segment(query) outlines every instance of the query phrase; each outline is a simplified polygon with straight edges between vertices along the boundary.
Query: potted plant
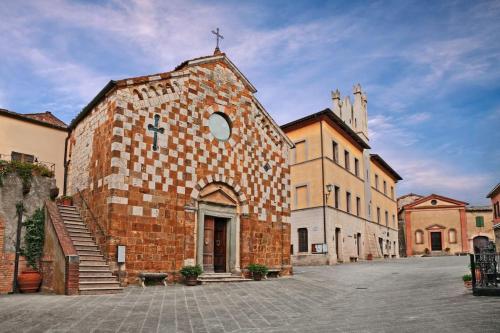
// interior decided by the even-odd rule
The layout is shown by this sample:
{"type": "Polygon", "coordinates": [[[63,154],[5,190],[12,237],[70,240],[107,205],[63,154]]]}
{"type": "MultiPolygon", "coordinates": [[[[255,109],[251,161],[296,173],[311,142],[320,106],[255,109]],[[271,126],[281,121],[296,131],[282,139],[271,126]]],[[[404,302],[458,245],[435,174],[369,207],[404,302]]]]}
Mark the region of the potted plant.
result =
{"type": "Polygon", "coordinates": [[[267,266],[259,264],[250,264],[247,268],[250,273],[251,271],[252,275],[252,276],[255,281],[260,281],[264,275],[265,277],[268,272],[268,270],[267,266]]]}
{"type": "Polygon", "coordinates": [[[60,204],[64,206],[71,206],[73,203],[72,197],[70,196],[65,195],[63,196],[62,196],[56,201],[60,204]]]}
{"type": "Polygon", "coordinates": [[[472,278],[471,274],[466,274],[462,276],[462,279],[464,283],[464,286],[469,289],[472,288],[472,278]]]}
{"type": "Polygon", "coordinates": [[[197,277],[203,273],[203,271],[199,264],[194,266],[184,266],[180,271],[184,278],[187,286],[193,286],[197,285],[197,277]]]}
{"type": "Polygon", "coordinates": [[[373,261],[373,254],[372,253],[368,253],[367,256],[367,260],[371,261],[372,259],[373,261]]]}
{"type": "Polygon", "coordinates": [[[26,220],[23,224],[26,228],[24,240],[24,248],[21,249],[21,253],[25,258],[28,264],[28,268],[21,272],[21,273],[18,277],[18,282],[19,290],[24,293],[30,293],[37,292],[40,286],[42,280],[42,276],[39,270],[40,259],[43,253],[44,231],[44,223],[45,217],[43,209],[38,208],[30,218],[26,220]]]}
{"type": "Polygon", "coordinates": [[[429,252],[431,251],[427,248],[424,249],[424,254],[427,256],[429,256],[431,252],[429,252]]]}

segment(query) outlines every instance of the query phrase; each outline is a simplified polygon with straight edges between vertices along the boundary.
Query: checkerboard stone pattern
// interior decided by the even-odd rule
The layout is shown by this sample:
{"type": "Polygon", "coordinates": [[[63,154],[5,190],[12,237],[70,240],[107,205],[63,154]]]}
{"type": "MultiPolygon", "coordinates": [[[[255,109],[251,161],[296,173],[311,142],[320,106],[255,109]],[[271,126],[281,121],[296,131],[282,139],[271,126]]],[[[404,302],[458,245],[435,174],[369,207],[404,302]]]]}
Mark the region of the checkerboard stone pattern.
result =
{"type": "MultiPolygon", "coordinates": [[[[127,246],[127,273],[133,277],[140,271],[176,271],[187,261],[195,259],[195,211],[186,207],[195,207],[200,192],[207,184],[221,182],[232,188],[239,200],[240,222],[240,266],[245,267],[251,262],[259,262],[275,268],[290,267],[290,175],[287,141],[253,95],[252,91],[221,56],[217,59],[186,66],[172,72],[118,81],[115,88],[71,132],[70,149],[69,189],[73,194],[81,190],[100,224],[106,227],[110,237],[105,245],[112,261],[118,244],[127,246]],[[232,130],[229,140],[219,141],[211,135],[208,125],[209,117],[213,112],[222,112],[231,120],[232,130]],[[152,149],[154,132],[148,129],[148,125],[153,125],[155,115],[160,115],[158,127],[164,129],[163,133],[157,133],[157,151],[152,149]]],[[[88,216],[89,224],[96,223],[88,216]]]]}

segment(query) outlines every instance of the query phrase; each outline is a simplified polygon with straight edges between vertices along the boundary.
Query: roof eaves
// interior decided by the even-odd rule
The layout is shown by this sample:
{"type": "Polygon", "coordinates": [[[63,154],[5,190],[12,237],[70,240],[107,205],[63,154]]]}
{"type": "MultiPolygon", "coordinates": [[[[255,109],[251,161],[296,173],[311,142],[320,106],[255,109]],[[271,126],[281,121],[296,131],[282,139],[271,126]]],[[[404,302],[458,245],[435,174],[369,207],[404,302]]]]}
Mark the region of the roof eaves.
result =
{"type": "Polygon", "coordinates": [[[116,86],[117,81],[111,80],[110,80],[102,90],[85,106],[77,116],[73,119],[68,127],[69,131],[70,130],[74,129],[79,122],[84,118],[85,118],[87,114],[91,112],[91,111],[101,100],[104,96],[116,86]]]}
{"type": "Polygon", "coordinates": [[[15,119],[28,122],[47,127],[64,131],[69,131],[68,127],[64,126],[57,125],[50,123],[37,119],[30,117],[24,115],[19,113],[0,108],[0,115],[2,115],[15,119]]]}
{"type": "Polygon", "coordinates": [[[486,198],[491,198],[497,194],[500,193],[500,183],[499,183],[487,194],[486,198]]]}
{"type": "Polygon", "coordinates": [[[380,155],[376,154],[370,154],[370,157],[376,161],[384,168],[395,177],[396,180],[403,180],[403,178],[386,162],[380,155]]]}

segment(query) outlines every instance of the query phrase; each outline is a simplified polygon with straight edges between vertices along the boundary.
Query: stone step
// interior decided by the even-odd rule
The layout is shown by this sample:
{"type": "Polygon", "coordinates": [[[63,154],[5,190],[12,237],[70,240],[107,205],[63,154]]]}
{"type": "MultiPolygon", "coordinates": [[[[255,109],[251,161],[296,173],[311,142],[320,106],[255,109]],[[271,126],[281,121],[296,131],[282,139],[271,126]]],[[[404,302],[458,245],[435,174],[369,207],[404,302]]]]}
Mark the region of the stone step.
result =
{"type": "Polygon", "coordinates": [[[80,268],[79,271],[79,276],[80,278],[93,277],[115,277],[111,274],[113,273],[109,270],[96,270],[84,268],[80,268]]]}
{"type": "Polygon", "coordinates": [[[81,262],[79,266],[79,269],[80,267],[83,272],[83,270],[102,271],[107,271],[111,272],[109,267],[108,265],[104,263],[94,264],[88,264],[84,262],[81,262]]]}
{"type": "Polygon", "coordinates": [[[118,278],[112,275],[108,276],[93,275],[89,275],[81,276],[80,274],[80,283],[85,282],[93,282],[91,283],[100,282],[109,282],[118,283],[117,279],[118,278]]]}
{"type": "Polygon", "coordinates": [[[110,294],[121,293],[124,289],[120,287],[103,287],[105,288],[99,287],[86,287],[84,288],[79,288],[79,291],[80,295],[91,295],[110,294]]]}
{"type": "Polygon", "coordinates": [[[81,251],[99,251],[99,249],[98,247],[95,243],[91,245],[75,245],[74,243],[74,246],[78,253],[81,251]]]}
{"type": "Polygon", "coordinates": [[[252,279],[248,279],[240,277],[222,278],[206,278],[200,279],[200,277],[198,277],[198,282],[199,280],[202,284],[213,283],[220,283],[239,282],[244,282],[253,281],[252,279]]]}
{"type": "Polygon", "coordinates": [[[61,216],[65,216],[78,217],[79,219],[80,215],[78,211],[63,210],[61,210],[59,211],[61,216]]]}
{"type": "Polygon", "coordinates": [[[84,224],[84,221],[80,218],[71,218],[65,217],[63,216],[62,218],[65,223],[80,223],[84,224]]]}
{"type": "Polygon", "coordinates": [[[71,206],[57,205],[60,211],[61,210],[75,210],[76,212],[77,208],[76,206],[71,206]]]}
{"type": "Polygon", "coordinates": [[[73,241],[73,245],[76,246],[98,246],[91,240],[87,241],[73,241]]]}
{"type": "Polygon", "coordinates": [[[90,260],[84,259],[87,257],[80,257],[80,267],[82,264],[87,265],[98,265],[105,264],[107,267],[107,263],[103,260],[105,259],[97,260],[90,260]]]}
{"type": "Polygon", "coordinates": [[[86,229],[86,225],[82,222],[66,221],[64,221],[65,226],[68,227],[82,227],[86,229]]]}
{"type": "Polygon", "coordinates": [[[77,250],[78,255],[89,256],[102,256],[101,252],[99,250],[91,249],[87,249],[83,250],[77,250]]]}
{"type": "Polygon", "coordinates": [[[78,253],[79,257],[80,257],[80,261],[105,261],[103,255],[99,254],[92,254],[82,253],[78,253]]]}
{"type": "Polygon", "coordinates": [[[68,230],[68,232],[71,237],[92,237],[91,233],[82,229],[78,230],[80,231],[68,230]]]}
{"type": "Polygon", "coordinates": [[[75,225],[67,224],[69,225],[65,225],[65,226],[69,233],[70,232],[88,232],[88,230],[86,226],[84,225],[75,225]]]}
{"type": "Polygon", "coordinates": [[[72,236],[70,235],[71,240],[74,242],[90,242],[95,243],[93,238],[89,236],[85,237],[79,236],[72,236]]]}
{"type": "Polygon", "coordinates": [[[204,273],[199,276],[199,277],[204,278],[216,278],[229,277],[233,277],[232,273],[210,273],[204,272],[204,273]]]}
{"type": "Polygon", "coordinates": [[[111,279],[113,280],[105,280],[101,281],[97,280],[98,281],[81,281],[80,279],[79,285],[79,289],[91,287],[90,288],[100,287],[104,288],[115,287],[121,287],[116,279],[111,279]]]}

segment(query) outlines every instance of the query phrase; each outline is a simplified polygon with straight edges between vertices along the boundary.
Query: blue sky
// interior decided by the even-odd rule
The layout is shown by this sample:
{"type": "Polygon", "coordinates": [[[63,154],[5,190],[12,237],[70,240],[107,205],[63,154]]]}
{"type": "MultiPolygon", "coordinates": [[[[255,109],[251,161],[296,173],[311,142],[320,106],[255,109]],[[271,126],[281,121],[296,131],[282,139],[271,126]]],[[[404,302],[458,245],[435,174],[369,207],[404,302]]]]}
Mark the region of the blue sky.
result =
{"type": "Polygon", "coordinates": [[[219,26],[225,38],[221,47],[258,89],[257,97],[280,124],[331,106],[330,91],[338,87],[343,95],[351,94],[352,85],[360,82],[368,97],[370,143],[374,152],[381,154],[403,177],[397,192],[437,193],[477,204],[488,203],[484,196],[500,179],[500,1],[276,1],[246,2],[137,0],[133,1],[24,1],[4,1],[0,6],[0,107],[23,113],[49,110],[68,123],[109,80],[168,71],[184,60],[213,53],[214,44],[212,29],[219,26]]]}

